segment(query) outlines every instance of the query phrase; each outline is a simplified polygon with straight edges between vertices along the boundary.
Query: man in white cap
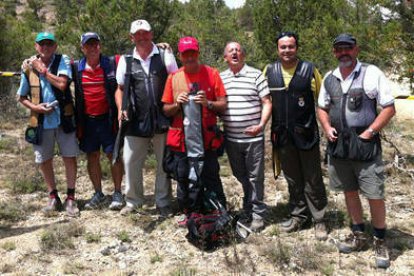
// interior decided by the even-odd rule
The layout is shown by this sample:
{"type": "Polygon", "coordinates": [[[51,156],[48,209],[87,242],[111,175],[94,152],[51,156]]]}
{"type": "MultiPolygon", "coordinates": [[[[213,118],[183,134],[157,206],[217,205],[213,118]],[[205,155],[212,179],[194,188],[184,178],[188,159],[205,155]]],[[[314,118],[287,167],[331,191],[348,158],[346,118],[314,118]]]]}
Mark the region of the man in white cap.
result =
{"type": "Polygon", "coordinates": [[[162,162],[167,130],[169,125],[169,120],[163,115],[161,98],[168,74],[177,71],[177,65],[172,51],[158,48],[153,42],[153,34],[150,24],[145,20],[140,19],[132,22],[130,30],[130,37],[135,46],[131,54],[123,55],[120,59],[116,76],[118,84],[118,88],[115,94],[119,120],[128,120],[125,132],[123,157],[125,166],[126,184],[125,198],[126,206],[121,210],[121,214],[131,213],[136,209],[142,207],[144,199],[143,194],[143,179],[142,170],[150,143],[150,141],[158,163],[155,184],[155,197],[156,205],[162,217],[169,217],[172,212],[170,205],[171,184],[162,167],[162,162]]]}

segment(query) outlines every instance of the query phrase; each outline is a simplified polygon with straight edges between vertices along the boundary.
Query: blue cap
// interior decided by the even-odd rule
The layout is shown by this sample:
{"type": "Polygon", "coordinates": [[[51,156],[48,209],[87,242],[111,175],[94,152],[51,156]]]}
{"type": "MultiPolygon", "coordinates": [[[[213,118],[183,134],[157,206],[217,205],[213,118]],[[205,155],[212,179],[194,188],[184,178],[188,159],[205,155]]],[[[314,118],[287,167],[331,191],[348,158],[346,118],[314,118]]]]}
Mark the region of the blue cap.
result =
{"type": "Polygon", "coordinates": [[[355,37],[350,34],[345,33],[341,33],[343,34],[338,35],[335,39],[333,43],[334,46],[340,44],[347,44],[354,45],[356,44],[356,40],[355,37]]]}
{"type": "Polygon", "coordinates": [[[55,36],[51,33],[47,32],[41,32],[39,33],[38,33],[36,37],[35,42],[38,43],[44,40],[50,40],[56,42],[55,36]]]}
{"type": "Polygon", "coordinates": [[[81,43],[82,47],[85,43],[91,39],[95,39],[99,41],[100,41],[100,38],[98,34],[93,32],[87,32],[81,35],[81,43]]]}

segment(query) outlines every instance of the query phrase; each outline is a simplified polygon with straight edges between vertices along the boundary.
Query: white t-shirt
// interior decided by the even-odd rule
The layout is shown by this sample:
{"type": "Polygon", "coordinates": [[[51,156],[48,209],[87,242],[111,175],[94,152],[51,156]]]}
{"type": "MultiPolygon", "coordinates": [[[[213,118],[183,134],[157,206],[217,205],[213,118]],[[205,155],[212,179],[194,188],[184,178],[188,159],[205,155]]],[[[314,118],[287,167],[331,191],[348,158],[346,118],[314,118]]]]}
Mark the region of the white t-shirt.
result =
{"type": "MultiPolygon", "coordinates": [[[[392,95],[391,87],[388,80],[382,71],[377,67],[373,65],[368,65],[363,83],[363,87],[366,94],[370,99],[376,99],[378,104],[383,107],[388,106],[394,103],[394,98],[392,95]]],[[[331,71],[326,74],[323,80],[318,99],[318,106],[325,109],[329,109],[331,100],[330,96],[327,92],[325,88],[324,84],[326,77],[332,73],[335,77],[339,79],[343,93],[347,93],[352,83],[355,73],[359,71],[361,67],[361,63],[358,61],[352,73],[345,79],[343,79],[338,66],[333,72],[331,71]]]]}
{"type": "MultiPolygon", "coordinates": [[[[151,61],[151,59],[155,54],[159,54],[159,50],[154,43],[152,51],[145,60],[141,58],[136,50],[136,47],[134,47],[133,54],[133,58],[139,60],[143,69],[146,74],[148,74],[151,61]]],[[[173,52],[169,50],[165,50],[165,54],[164,59],[165,64],[168,74],[175,72],[178,68],[173,52]]],[[[119,60],[116,75],[117,83],[120,85],[124,85],[126,69],[126,64],[124,55],[122,55],[119,60]]]]}

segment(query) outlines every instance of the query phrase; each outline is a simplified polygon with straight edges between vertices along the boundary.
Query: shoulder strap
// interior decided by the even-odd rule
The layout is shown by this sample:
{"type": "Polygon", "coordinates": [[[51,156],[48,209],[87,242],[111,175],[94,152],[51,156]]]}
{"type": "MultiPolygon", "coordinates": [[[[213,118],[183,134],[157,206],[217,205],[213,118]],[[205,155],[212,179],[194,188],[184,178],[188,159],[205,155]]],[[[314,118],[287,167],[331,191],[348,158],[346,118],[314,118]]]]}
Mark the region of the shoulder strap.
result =
{"type": "Polygon", "coordinates": [[[122,110],[126,111],[129,105],[129,101],[130,85],[131,74],[132,62],[133,56],[131,55],[126,55],[124,56],[126,64],[126,69],[124,86],[124,90],[122,102],[122,110]]]}
{"type": "Polygon", "coordinates": [[[51,66],[51,69],[50,70],[52,74],[57,75],[58,70],[59,66],[62,56],[63,55],[57,54],[55,54],[55,57],[51,66]]]}
{"type": "Polygon", "coordinates": [[[165,49],[157,47],[158,48],[162,63],[164,67],[166,67],[165,60],[165,51],[166,53],[165,49]]]}
{"type": "MultiPolygon", "coordinates": [[[[30,88],[29,93],[32,103],[36,104],[36,105],[43,102],[41,90],[41,86],[39,77],[37,73],[36,73],[32,70],[27,70],[24,74],[27,78],[29,82],[30,88]]],[[[29,126],[33,127],[37,127],[40,122],[41,124],[44,115],[31,111],[30,114],[29,122],[29,126]]]]}

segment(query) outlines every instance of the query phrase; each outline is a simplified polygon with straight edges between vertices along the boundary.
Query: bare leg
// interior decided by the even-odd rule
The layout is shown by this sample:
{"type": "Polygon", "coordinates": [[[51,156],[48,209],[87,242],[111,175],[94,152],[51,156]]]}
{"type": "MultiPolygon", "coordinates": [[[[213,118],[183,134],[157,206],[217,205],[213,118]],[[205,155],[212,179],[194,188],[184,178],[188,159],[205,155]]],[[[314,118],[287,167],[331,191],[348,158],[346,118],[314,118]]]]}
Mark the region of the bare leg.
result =
{"type": "Polygon", "coordinates": [[[39,168],[46,184],[48,189],[49,194],[52,190],[56,189],[56,184],[54,175],[53,162],[53,158],[51,158],[47,160],[39,165],[39,168]]]}
{"type": "MultiPolygon", "coordinates": [[[[115,191],[121,191],[121,185],[124,172],[123,162],[120,160],[118,160],[115,164],[111,166],[111,170],[112,178],[114,183],[115,191]]],[[[112,161],[112,155],[110,152],[107,156],[110,162],[112,161]]]]}
{"type": "Polygon", "coordinates": [[[385,203],[383,199],[371,199],[369,200],[372,223],[373,227],[374,227],[378,229],[382,229],[386,228],[385,219],[386,214],[385,203]]]}
{"type": "Polygon", "coordinates": [[[363,214],[362,207],[358,191],[347,191],[349,192],[344,192],[347,209],[350,216],[353,224],[362,224],[363,222],[363,214]]]}
{"type": "Polygon", "coordinates": [[[101,183],[102,175],[100,161],[100,153],[99,151],[95,151],[87,154],[87,167],[89,176],[95,190],[96,191],[102,191],[101,183]]]}
{"type": "Polygon", "coordinates": [[[62,157],[62,158],[64,162],[66,174],[67,186],[69,188],[74,189],[75,187],[77,172],[77,164],[76,157],[62,157]]]}

